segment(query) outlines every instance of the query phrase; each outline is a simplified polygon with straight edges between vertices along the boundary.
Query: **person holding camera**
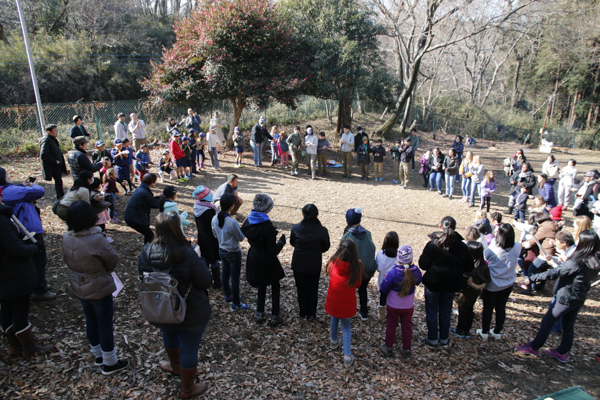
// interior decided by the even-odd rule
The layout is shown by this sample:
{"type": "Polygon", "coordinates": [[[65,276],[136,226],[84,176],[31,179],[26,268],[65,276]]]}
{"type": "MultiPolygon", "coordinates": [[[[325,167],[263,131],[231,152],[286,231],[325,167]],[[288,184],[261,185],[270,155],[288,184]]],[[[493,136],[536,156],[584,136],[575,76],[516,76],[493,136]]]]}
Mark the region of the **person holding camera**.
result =
{"type": "Polygon", "coordinates": [[[46,134],[41,140],[40,145],[40,157],[42,169],[42,176],[45,181],[52,181],[54,178],[56,197],[59,199],[64,196],[64,192],[62,179],[62,175],[67,173],[66,164],[57,138],[58,134],[58,127],[54,124],[45,126],[46,134]]]}
{"type": "Polygon", "coordinates": [[[67,154],[67,160],[70,167],[73,180],[77,180],[81,171],[85,170],[89,170],[92,174],[98,171],[103,167],[102,162],[92,164],[87,155],[87,146],[90,140],[84,136],[80,136],[73,139],[73,144],[74,148],[67,154]]]}

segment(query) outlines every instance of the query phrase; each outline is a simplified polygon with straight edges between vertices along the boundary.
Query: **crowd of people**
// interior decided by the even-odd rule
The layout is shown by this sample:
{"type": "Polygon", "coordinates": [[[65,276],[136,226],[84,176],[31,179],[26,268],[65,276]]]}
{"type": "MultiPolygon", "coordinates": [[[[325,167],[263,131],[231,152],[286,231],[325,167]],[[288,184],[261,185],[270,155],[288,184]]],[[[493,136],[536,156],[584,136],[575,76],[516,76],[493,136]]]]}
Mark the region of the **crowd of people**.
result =
{"type": "MultiPolygon", "coordinates": [[[[368,229],[362,223],[363,211],[356,206],[345,213],[346,227],[332,255],[323,265],[323,254],[331,248],[329,230],[320,223],[318,206],[309,203],[301,209],[301,221],[290,229],[289,244],[294,247],[291,265],[296,286],[299,317],[311,322],[319,318],[319,285],[324,265],[329,279],[324,311],[331,317],[330,349],[342,348],[342,364],[350,367],[357,361],[351,350],[352,317],[369,320],[368,287],[376,273],[379,296],[377,318],[386,320],[385,341],[378,347],[384,357],[393,357],[398,322],[403,335],[397,351],[405,358],[411,358],[416,285],[424,285],[427,334],[419,342],[433,349],[449,345],[450,335],[469,340],[474,320],[474,307],[479,297],[482,301],[481,326],[474,333],[483,340],[500,339],[506,320],[506,304],[515,286],[530,296],[545,289],[545,281],[557,279],[552,300],[533,341],[516,346],[516,352],[537,356],[552,330],[563,333],[560,347],[543,352],[563,363],[568,362],[576,318],[600,269],[598,174],[596,170],[586,172],[581,182],[577,180],[576,160],[570,160],[561,170],[551,154],[537,177],[521,149],[508,161],[506,174],[511,185],[508,211],[512,224],[505,223],[501,212],[490,213],[490,198],[497,188],[493,170],[486,172],[480,156],[465,150],[459,135],[445,157],[438,148],[425,150],[418,161],[424,185],[444,196],[452,200],[456,185],[461,187],[462,201],[474,206],[479,194],[479,210],[463,236],[457,230],[457,221],[445,216],[418,258],[394,230],[387,233],[379,251],[368,229]],[[575,235],[563,229],[562,214],[569,206],[574,193],[575,235]],[[459,307],[457,327],[451,327],[453,302],[459,307]],[[558,179],[558,201],[553,188],[558,179]]],[[[212,119],[207,139],[200,130],[201,119],[190,108],[188,117],[177,124],[172,118],[167,127],[172,137],[158,164],[158,174],[152,173],[144,122],[132,113],[129,125],[120,113],[111,152],[97,141],[91,162],[86,153],[90,138],[77,115],[71,133],[74,149],[64,158],[58,145],[56,124],[47,126],[40,152],[44,180],[54,180],[57,199],[52,210],[67,224],[62,247],[72,293],[80,302],[86,322],[86,334],[95,363],[106,376],[127,368],[128,360],[118,359],[113,336],[113,293],[117,290],[112,272],[118,268],[118,257],[105,230],[106,223],[118,223],[115,201],[122,190],[131,194],[122,217],[127,225],[144,236],[144,245],[139,261],[139,276],[159,270],[175,278],[188,309],[181,324],[151,323],[161,331],[168,359],[159,363],[162,370],[181,377],[181,398],[190,398],[207,391],[206,383],[196,383],[199,344],[212,313],[208,295],[221,296],[233,312],[254,309],[254,322],[277,327],[285,321],[280,304],[280,280],[286,275],[278,256],[288,241],[268,217],[275,204],[267,193],[255,194],[250,214],[240,223],[235,217],[243,202],[238,192],[238,176],[232,173],[216,191],[198,184],[193,191],[197,247],[185,235],[189,213],[178,210],[178,186],[166,185],[160,195],[154,193],[158,179],[184,183],[203,167],[205,150],[209,153],[213,168],[219,169],[218,148],[226,144],[217,112],[212,119]],[[254,307],[244,302],[240,287],[243,256],[240,243],[247,239],[249,246],[245,263],[246,282],[258,290],[254,307]],[[74,184],[65,194],[61,179],[69,164],[74,184]],[[268,287],[272,296],[270,314],[265,309],[268,287]],[[159,210],[152,229],[151,209],[159,210]],[[128,132],[133,134],[135,151],[129,144],[128,132]],[[184,124],[190,136],[183,136],[179,128],[184,124]]],[[[46,191],[33,180],[13,185],[4,169],[0,167],[0,229],[2,233],[0,275],[1,327],[11,355],[29,357],[55,349],[37,343],[28,320],[30,300],[42,301],[56,298],[45,280],[46,258],[43,228],[35,203],[46,191]],[[21,223],[15,226],[13,216],[21,223]]],[[[289,169],[297,176],[303,148],[310,177],[326,176],[327,151],[332,145],[308,126],[303,138],[299,126],[289,136],[275,128],[268,132],[262,116],[250,135],[255,167],[262,167],[262,143],[271,141],[271,165],[289,169]]],[[[375,181],[383,181],[383,159],[387,152],[380,139],[372,148],[367,134],[360,128],[355,136],[346,125],[340,143],[344,178],[352,177],[352,153],[356,153],[362,179],[369,180],[371,156],[374,162],[375,181]]],[[[420,140],[415,131],[388,149],[394,162],[394,182],[408,189],[420,140]]],[[[244,134],[235,127],[236,168],[242,166],[244,134]]]]}

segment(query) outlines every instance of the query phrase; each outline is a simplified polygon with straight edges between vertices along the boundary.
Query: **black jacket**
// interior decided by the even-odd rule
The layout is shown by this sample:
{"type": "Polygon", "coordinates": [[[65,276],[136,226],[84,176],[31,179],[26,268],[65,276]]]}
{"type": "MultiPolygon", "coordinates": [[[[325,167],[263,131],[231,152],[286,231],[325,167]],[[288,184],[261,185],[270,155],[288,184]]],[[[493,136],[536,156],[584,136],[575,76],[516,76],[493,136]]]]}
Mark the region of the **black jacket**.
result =
{"type": "Polygon", "coordinates": [[[432,172],[438,172],[443,173],[444,171],[443,172],[444,155],[440,152],[436,158],[436,156],[432,154],[429,159],[429,166],[432,172]],[[438,170],[434,169],[435,166],[438,166],[438,170]]]}
{"type": "Polygon", "coordinates": [[[422,270],[426,271],[423,277],[423,283],[430,291],[447,293],[460,291],[463,287],[463,276],[472,272],[474,265],[468,246],[463,242],[463,238],[457,233],[458,237],[453,247],[448,251],[443,250],[441,247],[435,244],[435,239],[439,233],[430,234],[431,241],[425,247],[419,259],[419,266],[422,270]]]}
{"type": "Polygon", "coordinates": [[[251,141],[252,141],[256,143],[262,143],[267,137],[269,140],[273,140],[272,136],[267,131],[266,127],[262,127],[258,124],[257,124],[252,128],[251,135],[251,141]]]}
{"type": "Polygon", "coordinates": [[[451,176],[457,174],[458,172],[459,166],[458,157],[452,157],[448,155],[444,158],[443,165],[444,172],[451,176]]]}
{"type": "Polygon", "coordinates": [[[31,294],[37,281],[37,274],[31,257],[38,253],[38,247],[33,244],[25,244],[10,218],[13,213],[12,208],[0,203],[0,247],[0,299],[4,300],[13,299],[22,296],[31,294]]]}
{"type": "Polygon", "coordinates": [[[213,218],[217,213],[212,209],[208,209],[199,216],[195,216],[195,218],[197,229],[197,238],[201,251],[202,256],[205,258],[209,266],[216,261],[220,260],[218,239],[213,235],[211,223],[213,218]]]}
{"type": "Polygon", "coordinates": [[[400,161],[404,163],[408,163],[414,156],[414,150],[413,146],[407,145],[409,146],[402,146],[399,148],[400,152],[400,161]]]}
{"type": "Polygon", "coordinates": [[[124,216],[125,221],[129,225],[137,223],[146,226],[150,227],[150,212],[152,208],[158,209],[160,205],[160,200],[159,196],[153,196],[152,192],[147,184],[142,182],[138,188],[134,192],[127,204],[124,216]]]}
{"type": "Polygon", "coordinates": [[[377,146],[373,147],[372,152],[374,156],[374,161],[375,163],[379,163],[383,162],[383,158],[386,154],[386,151],[384,147],[382,146],[377,146]]]}
{"type": "Polygon", "coordinates": [[[241,228],[250,245],[248,252],[246,263],[246,278],[248,283],[254,287],[260,287],[269,285],[282,279],[285,275],[277,256],[286,242],[282,240],[277,241],[276,236],[278,232],[270,220],[255,224],[249,224],[247,218],[241,228]]]}
{"type": "Polygon", "coordinates": [[[80,172],[84,170],[88,170],[92,172],[92,174],[99,170],[103,165],[100,163],[92,164],[88,158],[86,152],[80,149],[81,148],[77,148],[72,150],[68,152],[67,158],[69,165],[71,169],[71,173],[74,180],[78,179],[80,172]]]}
{"type": "Polygon", "coordinates": [[[330,240],[328,230],[318,222],[311,221],[304,224],[304,229],[301,233],[301,224],[294,225],[291,230],[290,244],[295,247],[292,258],[291,266],[293,271],[299,272],[320,274],[322,266],[322,254],[330,249],[330,240]]]}
{"type": "Polygon", "coordinates": [[[511,187],[510,189],[511,193],[518,192],[520,187],[525,186],[527,189],[527,194],[532,194],[532,189],[536,186],[537,182],[537,178],[535,176],[532,171],[527,171],[525,177],[520,177],[521,170],[517,170],[510,179],[511,187]]]}
{"type": "Polygon", "coordinates": [[[361,142],[359,147],[357,149],[357,154],[358,162],[362,164],[366,164],[370,163],[370,153],[372,152],[370,144],[366,144],[366,149],[364,143],[361,142]]]}
{"type": "Polygon", "coordinates": [[[57,139],[47,134],[40,140],[40,156],[42,171],[42,176],[44,180],[51,181],[55,171],[63,173],[67,171],[64,157],[60,149],[60,145],[57,139]]]}
{"type": "Polygon", "coordinates": [[[365,132],[358,132],[354,137],[354,151],[357,152],[358,150],[359,145],[362,145],[363,143],[363,138],[365,135],[368,139],[368,134],[365,132]]]}
{"type": "Polygon", "coordinates": [[[79,128],[77,125],[75,125],[71,128],[70,133],[70,137],[73,139],[77,137],[82,136],[90,137],[90,135],[86,130],[82,124],[79,128]]]}
{"type": "MultiPolygon", "coordinates": [[[[184,297],[191,284],[191,288],[186,302],[187,306],[185,318],[183,322],[179,324],[152,324],[160,328],[165,327],[174,327],[181,328],[198,326],[207,323],[211,315],[211,310],[207,290],[212,283],[212,275],[208,268],[204,259],[198,256],[190,246],[181,246],[185,253],[183,262],[174,264],[168,273],[174,277],[178,282],[178,291],[184,297]]],[[[165,247],[150,243],[145,245],[140,256],[138,269],[141,276],[145,272],[167,272],[172,265],[165,263],[166,255],[165,247]]]]}

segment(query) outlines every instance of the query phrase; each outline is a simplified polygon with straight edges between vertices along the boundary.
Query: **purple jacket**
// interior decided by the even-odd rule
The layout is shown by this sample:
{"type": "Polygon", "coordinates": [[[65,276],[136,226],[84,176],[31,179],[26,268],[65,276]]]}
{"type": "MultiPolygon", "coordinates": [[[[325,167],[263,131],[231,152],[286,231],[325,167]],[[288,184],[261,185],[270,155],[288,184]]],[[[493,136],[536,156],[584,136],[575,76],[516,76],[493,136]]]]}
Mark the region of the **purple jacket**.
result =
{"type": "Polygon", "coordinates": [[[4,204],[12,208],[14,214],[29,232],[44,233],[39,214],[34,206],[31,202],[39,199],[43,197],[45,193],[45,189],[41,186],[37,185],[28,186],[8,184],[2,186],[2,195],[4,204]]]}
{"type": "Polygon", "coordinates": [[[481,184],[481,197],[491,197],[491,193],[496,190],[496,183],[494,182],[490,182],[484,179],[482,183],[481,184]]]}
{"type": "Polygon", "coordinates": [[[422,281],[422,274],[419,268],[412,263],[409,268],[415,279],[415,284],[408,295],[404,297],[399,297],[399,293],[401,292],[405,277],[405,268],[400,265],[394,265],[393,269],[386,275],[380,287],[380,293],[387,295],[387,300],[390,307],[402,309],[411,308],[414,304],[414,294],[416,285],[419,285],[422,281]]]}
{"type": "Polygon", "coordinates": [[[546,202],[549,207],[552,208],[557,206],[557,203],[555,195],[554,188],[552,184],[548,182],[547,182],[538,190],[538,194],[542,196],[546,202]]]}
{"type": "Polygon", "coordinates": [[[421,157],[419,162],[421,166],[421,170],[418,172],[421,174],[426,173],[430,171],[429,162],[429,158],[425,156],[425,154],[424,153],[421,157]]]}

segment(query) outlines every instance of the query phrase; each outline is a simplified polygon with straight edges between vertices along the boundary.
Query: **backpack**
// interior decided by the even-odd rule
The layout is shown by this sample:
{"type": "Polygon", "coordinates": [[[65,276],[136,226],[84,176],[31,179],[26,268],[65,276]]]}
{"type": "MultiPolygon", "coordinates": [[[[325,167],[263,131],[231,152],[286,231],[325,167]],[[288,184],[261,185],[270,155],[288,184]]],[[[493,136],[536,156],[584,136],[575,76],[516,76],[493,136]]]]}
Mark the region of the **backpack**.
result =
{"type": "Polygon", "coordinates": [[[177,288],[179,282],[168,273],[171,269],[167,272],[144,272],[140,282],[135,286],[140,296],[142,313],[149,323],[178,324],[184,321],[187,307],[186,301],[191,289],[192,285],[191,283],[184,297],[181,296],[177,288]]]}

